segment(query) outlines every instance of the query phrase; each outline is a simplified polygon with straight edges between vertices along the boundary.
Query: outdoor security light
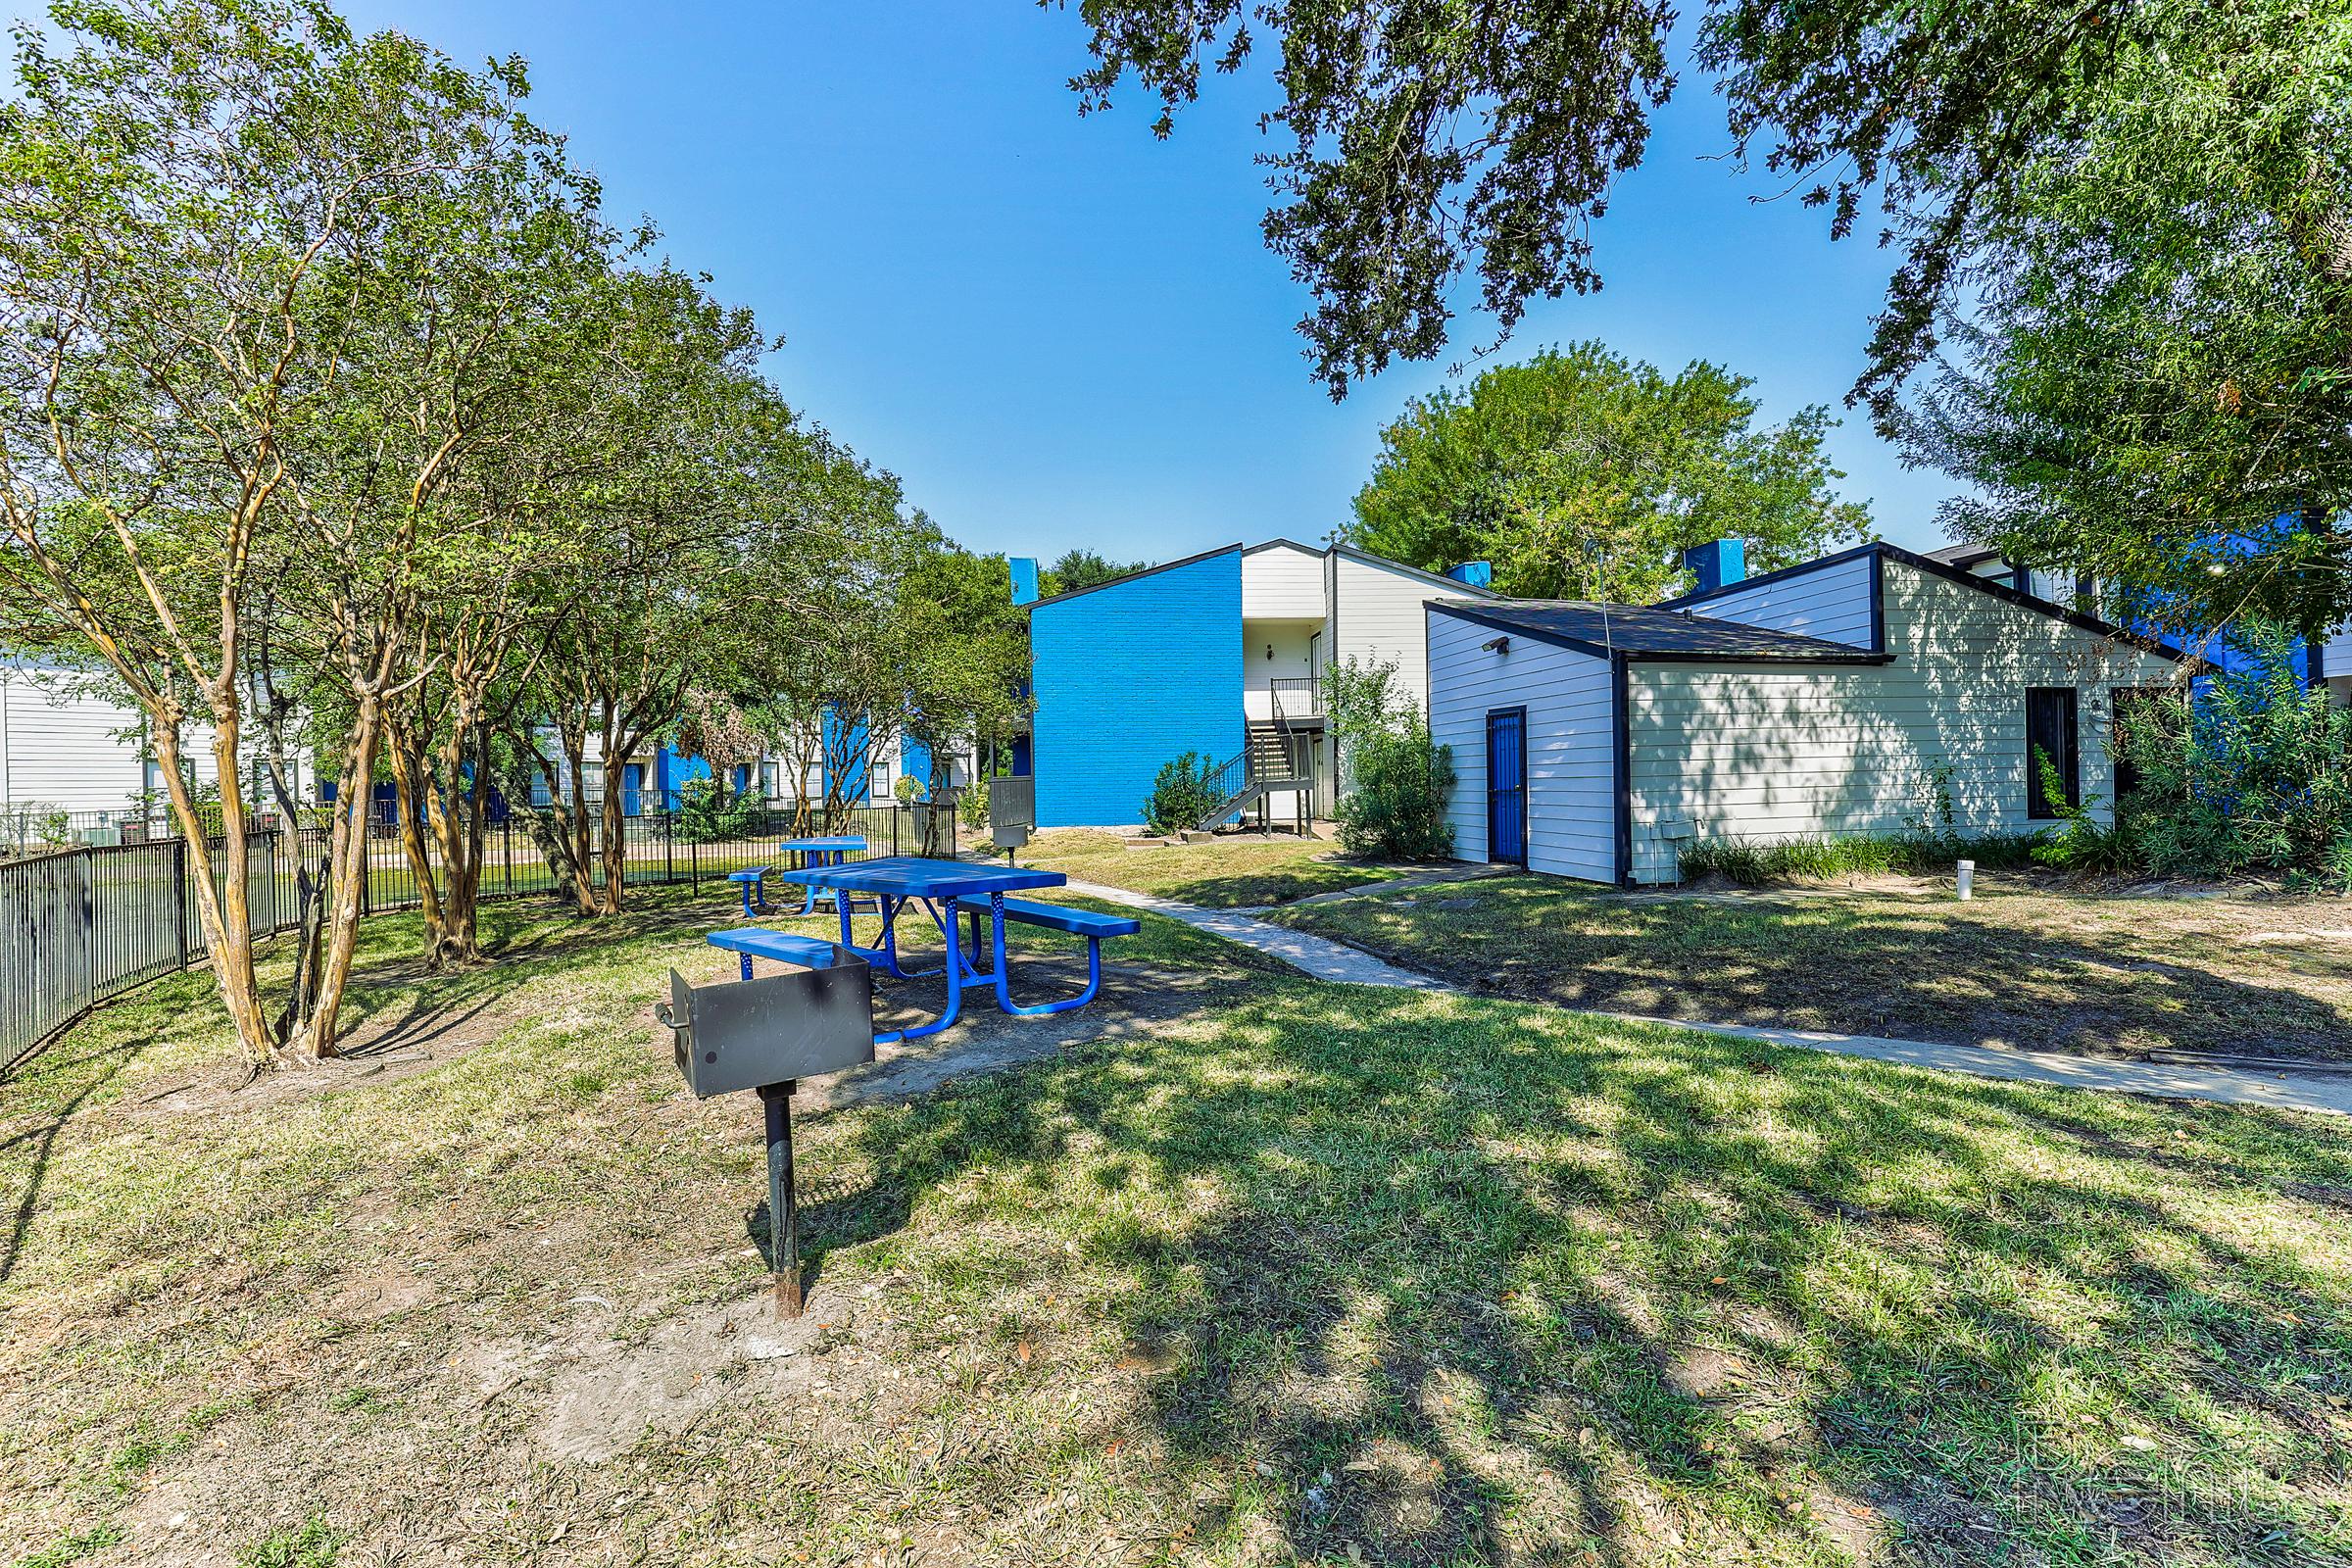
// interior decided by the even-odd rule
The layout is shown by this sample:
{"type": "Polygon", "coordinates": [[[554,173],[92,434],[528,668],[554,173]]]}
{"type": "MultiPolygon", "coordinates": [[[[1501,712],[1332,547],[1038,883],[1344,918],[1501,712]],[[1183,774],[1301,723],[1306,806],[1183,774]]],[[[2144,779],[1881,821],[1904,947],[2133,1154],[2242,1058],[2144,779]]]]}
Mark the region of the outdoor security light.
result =
{"type": "Polygon", "coordinates": [[[1481,645],[1481,651],[1498,654],[1507,654],[1509,646],[1509,638],[1505,636],[1497,636],[1481,645]]]}

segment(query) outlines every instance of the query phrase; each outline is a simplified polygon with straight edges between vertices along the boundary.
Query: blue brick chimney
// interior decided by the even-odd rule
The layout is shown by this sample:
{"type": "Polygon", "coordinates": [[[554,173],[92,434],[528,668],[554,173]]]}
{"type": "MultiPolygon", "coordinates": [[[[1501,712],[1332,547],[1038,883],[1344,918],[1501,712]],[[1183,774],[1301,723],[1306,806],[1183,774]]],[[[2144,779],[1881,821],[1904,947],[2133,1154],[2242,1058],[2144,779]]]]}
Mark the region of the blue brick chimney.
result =
{"type": "Polygon", "coordinates": [[[1011,587],[1011,602],[1017,606],[1031,604],[1041,598],[1039,562],[1033,558],[1009,558],[1008,563],[1011,587]]]}
{"type": "Polygon", "coordinates": [[[1743,541],[1737,538],[1725,538],[1707,542],[1685,552],[1684,563],[1696,574],[1695,592],[1703,593],[1742,581],[1746,575],[1743,541]]]}
{"type": "Polygon", "coordinates": [[[1472,587],[1487,588],[1492,586],[1493,574],[1491,563],[1484,561],[1472,561],[1456,564],[1446,569],[1444,576],[1472,587]]]}

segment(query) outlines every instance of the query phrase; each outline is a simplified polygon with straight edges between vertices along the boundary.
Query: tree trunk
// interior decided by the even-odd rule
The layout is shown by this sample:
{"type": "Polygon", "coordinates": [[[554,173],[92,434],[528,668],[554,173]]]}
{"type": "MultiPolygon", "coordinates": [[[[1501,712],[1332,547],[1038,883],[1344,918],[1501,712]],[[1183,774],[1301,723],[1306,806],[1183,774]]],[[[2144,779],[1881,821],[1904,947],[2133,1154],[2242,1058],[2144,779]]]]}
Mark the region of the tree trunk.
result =
{"type": "Polygon", "coordinates": [[[636,742],[613,720],[610,707],[603,735],[604,785],[601,818],[601,848],[604,875],[600,911],[608,915],[620,913],[625,900],[626,846],[621,784],[636,742]]]}
{"type": "Polygon", "coordinates": [[[395,788],[395,828],[416,885],[425,930],[424,955],[429,965],[436,961],[447,923],[433,864],[425,842],[425,818],[437,808],[433,784],[423,758],[423,745],[409,719],[387,719],[384,726],[386,747],[395,788]]]}
{"type": "Polygon", "coordinates": [[[339,778],[337,800],[329,846],[326,931],[314,1006],[305,1024],[289,1042],[289,1049],[316,1059],[335,1055],[340,1007],[353,964],[369,855],[365,785],[371,776],[381,726],[380,698],[370,694],[359,698],[352,734],[339,778]]]}
{"type": "Polygon", "coordinates": [[[152,742],[186,846],[187,873],[194,886],[199,925],[213,967],[217,985],[245,1054],[257,1067],[273,1061],[278,1047],[255,976],[246,893],[247,870],[241,792],[235,792],[236,716],[232,709],[225,716],[216,711],[215,757],[229,760],[222,785],[222,856],[216,861],[205,826],[183,774],[177,717],[155,723],[152,742]]]}
{"type": "Polygon", "coordinates": [[[595,877],[594,836],[590,818],[585,776],[585,725],[575,726],[566,720],[563,732],[571,804],[568,826],[573,880],[572,887],[577,913],[593,916],[601,907],[595,877]]]}
{"type": "Polygon", "coordinates": [[[477,918],[483,837],[481,829],[486,746],[480,745],[470,705],[460,703],[453,715],[453,729],[441,749],[445,778],[436,791],[432,827],[445,878],[443,917],[432,958],[433,965],[469,965],[481,962],[477,918]],[[472,762],[470,782],[465,775],[472,762]]]}
{"type": "Polygon", "coordinates": [[[438,921],[428,930],[428,962],[433,968],[480,962],[476,917],[480,838],[474,826],[481,781],[478,775],[469,785],[465,774],[473,750],[473,708],[461,693],[447,716],[448,729],[437,747],[437,761],[425,779],[429,793],[428,821],[444,881],[438,921]]]}
{"type": "Polygon", "coordinates": [[[315,1003],[329,859],[322,854],[315,870],[305,858],[303,813],[288,769],[283,726],[291,705],[278,702],[269,664],[266,637],[257,649],[256,709],[261,718],[261,753],[268,771],[270,786],[293,847],[297,902],[294,929],[296,951],[285,1004],[275,1021],[273,1033],[278,1040],[290,1039],[306,1021],[315,1003]]]}

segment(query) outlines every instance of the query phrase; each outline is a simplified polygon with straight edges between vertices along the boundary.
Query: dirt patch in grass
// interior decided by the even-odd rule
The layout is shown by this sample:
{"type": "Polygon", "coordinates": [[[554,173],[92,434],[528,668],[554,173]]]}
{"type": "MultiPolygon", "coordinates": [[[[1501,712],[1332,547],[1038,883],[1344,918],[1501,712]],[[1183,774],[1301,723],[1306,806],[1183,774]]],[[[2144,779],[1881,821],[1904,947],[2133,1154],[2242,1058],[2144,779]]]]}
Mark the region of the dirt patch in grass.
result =
{"type": "Polygon", "coordinates": [[[1369,898],[1279,911],[1271,917],[1481,992],[1600,1010],[2028,1049],[2134,1055],[2173,1051],[2332,1060],[2352,1059],[2352,908],[2342,901],[2240,889],[2088,888],[2029,875],[1984,878],[1972,903],[1908,885],[1618,894],[1546,878],[1512,877],[1475,883],[1437,899],[1369,898]]]}

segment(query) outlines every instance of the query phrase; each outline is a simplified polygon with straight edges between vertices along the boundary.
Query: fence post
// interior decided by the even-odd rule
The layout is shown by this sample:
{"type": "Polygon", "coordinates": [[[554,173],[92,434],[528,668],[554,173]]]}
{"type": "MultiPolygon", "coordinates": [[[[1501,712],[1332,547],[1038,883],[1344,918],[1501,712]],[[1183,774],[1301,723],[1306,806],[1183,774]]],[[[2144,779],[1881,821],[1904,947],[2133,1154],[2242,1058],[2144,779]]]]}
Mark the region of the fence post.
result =
{"type": "Polygon", "coordinates": [[[699,894],[700,881],[699,864],[699,841],[689,840],[690,885],[692,892],[699,894]]]}
{"type": "Polygon", "coordinates": [[[187,842],[183,836],[170,840],[172,850],[172,883],[177,920],[178,968],[185,970],[190,964],[188,930],[187,842]]]}
{"type": "Polygon", "coordinates": [[[83,930],[84,975],[83,1007],[75,1011],[85,1010],[93,1004],[98,993],[98,969],[96,903],[95,849],[84,849],[80,856],[82,870],[83,896],[81,902],[83,930]]]}
{"type": "Polygon", "coordinates": [[[674,839],[672,819],[666,813],[662,816],[664,847],[664,886],[674,884],[674,839]]]}

